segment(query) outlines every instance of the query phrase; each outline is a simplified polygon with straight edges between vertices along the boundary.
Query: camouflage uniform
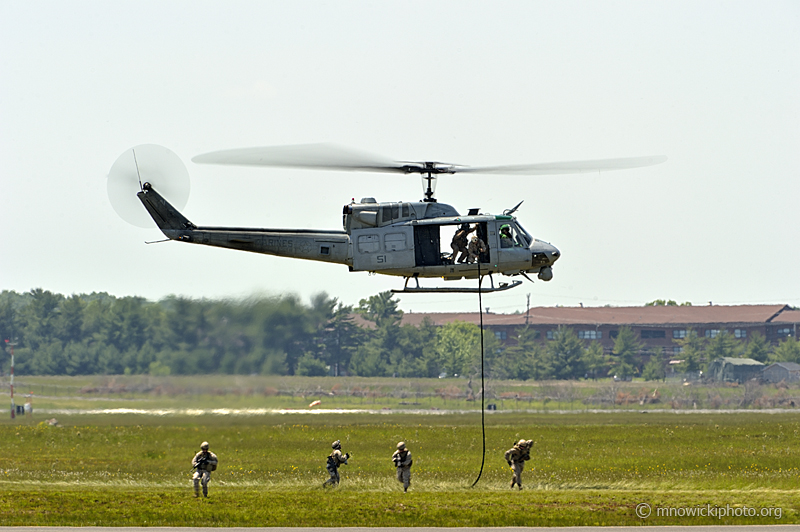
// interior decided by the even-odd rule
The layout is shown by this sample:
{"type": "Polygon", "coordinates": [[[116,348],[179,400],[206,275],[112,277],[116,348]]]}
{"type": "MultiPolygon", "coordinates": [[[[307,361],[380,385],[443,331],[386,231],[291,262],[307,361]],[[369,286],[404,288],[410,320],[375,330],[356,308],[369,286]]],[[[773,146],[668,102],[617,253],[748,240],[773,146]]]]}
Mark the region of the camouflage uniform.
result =
{"type": "Polygon", "coordinates": [[[469,244],[468,249],[469,256],[468,263],[478,262],[477,261],[479,257],[480,253],[485,253],[487,250],[486,244],[477,236],[473,236],[469,244]]]}
{"type": "Polygon", "coordinates": [[[397,449],[392,456],[392,460],[396,468],[397,480],[403,483],[404,492],[406,492],[410,485],[410,470],[412,463],[412,459],[410,451],[406,447],[404,442],[399,442],[397,445],[397,449]]]}
{"type": "Polygon", "coordinates": [[[533,443],[532,440],[520,440],[512,448],[507,451],[504,456],[510,467],[512,467],[514,472],[510,487],[513,488],[516,484],[521,491],[522,487],[521,476],[524,469],[524,462],[530,460],[530,449],[533,443]]]}
{"type": "Polygon", "coordinates": [[[330,485],[337,486],[340,480],[338,469],[341,465],[347,465],[349,457],[349,453],[342,454],[341,449],[341,444],[339,440],[332,443],[333,452],[328,457],[326,467],[327,470],[330,475],[329,479],[323,483],[323,487],[326,487],[330,485]]]}
{"type": "Polygon", "coordinates": [[[200,485],[202,483],[203,496],[208,498],[208,485],[212,471],[216,470],[218,462],[218,458],[215,454],[208,451],[209,445],[206,441],[201,444],[201,451],[196,454],[192,461],[192,466],[195,470],[192,477],[195,497],[199,497],[200,485]]]}
{"type": "Polygon", "coordinates": [[[477,226],[470,229],[468,224],[462,224],[455,234],[451,243],[452,254],[451,257],[453,263],[460,262],[464,262],[468,256],[468,243],[467,238],[469,234],[477,229],[477,226]]]}

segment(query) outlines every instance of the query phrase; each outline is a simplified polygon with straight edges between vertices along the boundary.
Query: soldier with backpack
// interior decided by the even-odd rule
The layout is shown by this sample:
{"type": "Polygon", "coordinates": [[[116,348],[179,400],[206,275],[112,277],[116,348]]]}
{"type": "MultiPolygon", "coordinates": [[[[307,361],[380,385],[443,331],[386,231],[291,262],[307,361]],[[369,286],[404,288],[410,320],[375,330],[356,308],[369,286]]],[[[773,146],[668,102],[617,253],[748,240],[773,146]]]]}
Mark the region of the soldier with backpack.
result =
{"type": "Polygon", "coordinates": [[[340,440],[337,440],[331,444],[333,450],[327,459],[326,468],[331,477],[323,483],[323,487],[334,486],[338,485],[340,479],[338,471],[340,465],[347,465],[347,461],[350,457],[349,453],[342,454],[341,449],[341,444],[340,440]]]}
{"type": "Polygon", "coordinates": [[[530,460],[530,451],[533,441],[521,439],[512,448],[505,452],[504,456],[508,464],[514,472],[510,487],[513,488],[516,484],[521,491],[522,489],[521,475],[524,469],[524,462],[530,460]]]}
{"type": "Polygon", "coordinates": [[[218,463],[217,455],[209,451],[209,443],[204,441],[201,445],[201,450],[195,456],[192,461],[193,475],[192,477],[194,490],[194,497],[199,497],[200,485],[202,483],[203,496],[208,498],[208,485],[211,476],[211,472],[216,470],[218,463]]]}
{"type": "Polygon", "coordinates": [[[399,442],[397,445],[397,449],[392,456],[392,460],[396,468],[397,480],[403,483],[404,491],[406,493],[410,485],[410,468],[412,464],[412,459],[410,451],[406,447],[405,442],[399,442]]]}

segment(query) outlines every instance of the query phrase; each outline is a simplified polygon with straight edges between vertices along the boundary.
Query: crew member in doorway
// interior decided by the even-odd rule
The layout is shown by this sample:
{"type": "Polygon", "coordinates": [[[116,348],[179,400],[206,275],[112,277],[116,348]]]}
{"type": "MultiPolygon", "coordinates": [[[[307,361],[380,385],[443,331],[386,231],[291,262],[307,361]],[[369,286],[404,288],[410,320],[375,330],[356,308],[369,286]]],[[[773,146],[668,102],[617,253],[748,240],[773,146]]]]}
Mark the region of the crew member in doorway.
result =
{"type": "Polygon", "coordinates": [[[481,253],[484,253],[488,251],[486,244],[475,234],[471,239],[468,248],[469,257],[468,262],[471,263],[477,262],[481,253]]]}
{"type": "Polygon", "coordinates": [[[460,227],[456,232],[451,243],[452,252],[451,259],[455,265],[456,262],[463,263],[468,257],[468,235],[477,229],[477,224],[471,229],[468,224],[464,223],[460,227]]]}

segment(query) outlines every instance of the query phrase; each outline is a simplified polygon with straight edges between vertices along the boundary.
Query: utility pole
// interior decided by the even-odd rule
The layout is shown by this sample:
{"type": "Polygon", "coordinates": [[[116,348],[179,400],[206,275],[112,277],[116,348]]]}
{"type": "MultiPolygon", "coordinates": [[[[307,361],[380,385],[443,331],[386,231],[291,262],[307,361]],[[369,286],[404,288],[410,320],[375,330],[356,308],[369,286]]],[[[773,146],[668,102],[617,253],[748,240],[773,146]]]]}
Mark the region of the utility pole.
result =
{"type": "Polygon", "coordinates": [[[528,326],[529,322],[530,301],[530,297],[531,295],[529,292],[527,295],[527,304],[525,320],[525,325],[528,326]]]}
{"type": "Polygon", "coordinates": [[[6,339],[5,342],[10,348],[11,359],[10,374],[10,384],[11,406],[11,419],[15,419],[16,410],[14,400],[14,352],[13,348],[16,343],[12,342],[8,339],[6,339]]]}

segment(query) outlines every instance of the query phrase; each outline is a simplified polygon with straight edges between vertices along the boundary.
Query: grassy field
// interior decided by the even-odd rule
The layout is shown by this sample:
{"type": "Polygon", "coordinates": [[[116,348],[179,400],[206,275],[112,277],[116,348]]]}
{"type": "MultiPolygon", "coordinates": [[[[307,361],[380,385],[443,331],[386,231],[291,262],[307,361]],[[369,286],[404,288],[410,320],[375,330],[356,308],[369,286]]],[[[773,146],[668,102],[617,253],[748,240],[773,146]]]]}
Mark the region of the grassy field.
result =
{"type": "MultiPolygon", "coordinates": [[[[480,415],[476,412],[440,415],[368,414],[221,416],[59,415],[59,426],[51,427],[37,419],[0,420],[0,523],[5,525],[362,526],[507,526],[683,524],[783,524],[800,522],[798,478],[800,459],[800,417],[792,413],[683,414],[626,412],[543,414],[501,412],[487,416],[487,455],[480,483],[471,489],[481,465],[480,415]],[[202,440],[208,440],[221,461],[213,477],[209,500],[191,498],[190,460],[202,440]],[[526,466],[524,492],[508,490],[510,473],[501,455],[518,438],[534,439],[533,460],[526,466]],[[342,483],[337,489],[323,490],[325,456],[336,438],[352,456],[350,464],[342,467],[342,483]],[[405,439],[413,453],[412,488],[406,495],[394,479],[390,456],[397,441],[405,439]],[[653,514],[643,519],[634,510],[641,503],[649,504],[653,514]],[[686,512],[706,512],[703,516],[687,517],[686,512]],[[658,515],[672,508],[673,516],[658,515]]],[[[226,404],[234,399],[224,396],[216,399],[226,404]]]]}
{"type": "MultiPolygon", "coordinates": [[[[306,409],[311,401],[320,400],[323,408],[390,410],[426,409],[480,411],[480,382],[463,379],[436,379],[325,377],[237,376],[223,375],[157,377],[141,375],[134,376],[16,377],[17,404],[23,403],[28,392],[33,394],[35,409],[42,410],[127,408],[162,409],[210,409],[217,408],[240,409],[306,409]]],[[[647,410],[651,411],[698,409],[720,410],[777,408],[791,410],[800,407],[800,384],[758,385],[684,383],[679,379],[662,382],[613,382],[609,380],[572,382],[566,381],[538,382],[501,381],[490,379],[486,383],[487,403],[495,404],[499,411],[524,410],[528,411],[647,410]]],[[[8,380],[0,377],[0,389],[8,393],[8,380]]]]}

